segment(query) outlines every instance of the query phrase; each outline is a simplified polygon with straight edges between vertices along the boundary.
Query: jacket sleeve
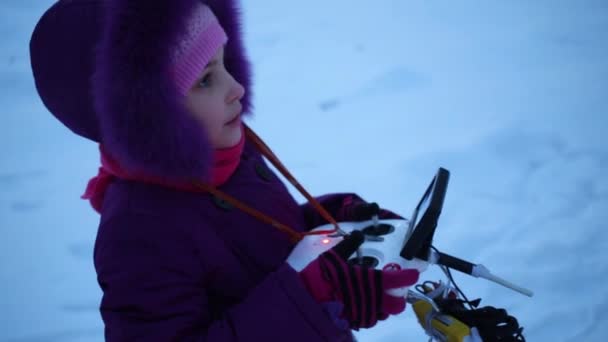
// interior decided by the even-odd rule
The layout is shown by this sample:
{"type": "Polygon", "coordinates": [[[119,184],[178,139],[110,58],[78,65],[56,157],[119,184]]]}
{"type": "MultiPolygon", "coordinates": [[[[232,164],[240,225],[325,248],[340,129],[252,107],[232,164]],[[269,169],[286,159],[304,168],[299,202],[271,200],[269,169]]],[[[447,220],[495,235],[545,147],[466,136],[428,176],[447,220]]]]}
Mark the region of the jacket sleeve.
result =
{"type": "Polygon", "coordinates": [[[244,300],[228,309],[222,317],[212,317],[210,303],[205,284],[210,275],[191,241],[163,219],[145,215],[130,214],[113,218],[101,225],[95,247],[95,263],[99,283],[103,293],[100,309],[105,325],[105,341],[332,341],[351,341],[351,331],[338,328],[321,305],[315,302],[301,283],[298,273],[285,263],[274,272],[270,274],[250,292],[244,300]]]}

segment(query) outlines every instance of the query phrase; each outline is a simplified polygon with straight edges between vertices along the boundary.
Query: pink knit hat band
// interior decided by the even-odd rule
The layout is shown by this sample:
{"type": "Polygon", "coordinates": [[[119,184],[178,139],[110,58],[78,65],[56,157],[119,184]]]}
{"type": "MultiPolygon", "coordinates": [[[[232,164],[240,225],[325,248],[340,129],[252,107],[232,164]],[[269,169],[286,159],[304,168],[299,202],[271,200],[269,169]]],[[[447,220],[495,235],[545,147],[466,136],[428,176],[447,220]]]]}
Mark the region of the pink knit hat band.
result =
{"type": "Polygon", "coordinates": [[[202,71],[221,47],[228,41],[228,37],[215,16],[209,7],[200,3],[197,7],[189,21],[187,28],[187,33],[176,48],[173,58],[173,76],[177,86],[181,94],[186,95],[195,82],[201,75],[202,71]]]}

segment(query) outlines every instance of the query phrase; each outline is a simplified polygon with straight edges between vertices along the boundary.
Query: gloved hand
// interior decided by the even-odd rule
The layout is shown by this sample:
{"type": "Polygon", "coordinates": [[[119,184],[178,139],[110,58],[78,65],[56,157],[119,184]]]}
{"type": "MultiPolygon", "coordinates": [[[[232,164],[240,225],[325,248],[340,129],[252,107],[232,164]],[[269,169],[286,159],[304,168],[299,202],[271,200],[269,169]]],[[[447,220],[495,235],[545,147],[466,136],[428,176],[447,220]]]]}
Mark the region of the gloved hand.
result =
{"type": "Polygon", "coordinates": [[[339,210],[336,216],[340,218],[340,221],[363,221],[371,219],[374,215],[378,215],[378,219],[403,219],[403,217],[385,209],[383,209],[375,202],[369,203],[357,196],[348,196],[345,197],[339,210]]]}
{"type": "Polygon", "coordinates": [[[353,254],[364,241],[364,235],[359,231],[354,231],[331,249],[323,253],[316,259],[306,266],[299,274],[305,286],[314,298],[320,303],[338,301],[344,304],[342,315],[349,323],[351,329],[370,328],[380,321],[404,311],[406,304],[406,299],[389,295],[385,292],[390,289],[411,286],[418,281],[419,273],[416,269],[393,270],[383,271],[347,263],[348,258],[353,254]]]}

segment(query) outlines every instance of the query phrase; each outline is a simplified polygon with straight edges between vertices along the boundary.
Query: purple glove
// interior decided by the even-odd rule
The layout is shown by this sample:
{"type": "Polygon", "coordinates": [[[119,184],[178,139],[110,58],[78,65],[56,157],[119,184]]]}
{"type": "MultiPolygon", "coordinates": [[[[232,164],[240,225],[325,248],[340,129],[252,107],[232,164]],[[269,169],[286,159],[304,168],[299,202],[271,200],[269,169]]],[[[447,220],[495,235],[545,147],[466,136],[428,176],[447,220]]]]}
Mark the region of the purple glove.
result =
{"type": "Polygon", "coordinates": [[[357,196],[350,195],[344,198],[341,206],[338,211],[336,217],[340,218],[339,221],[363,221],[371,219],[374,215],[378,215],[378,219],[402,219],[404,218],[390,211],[380,208],[376,202],[369,203],[357,196]]]}
{"type": "Polygon", "coordinates": [[[316,301],[322,303],[338,301],[344,304],[342,315],[348,322],[351,329],[368,328],[373,326],[379,321],[400,313],[406,309],[406,299],[389,295],[385,293],[388,289],[399,288],[413,285],[418,281],[419,273],[416,269],[393,270],[383,271],[356,265],[352,265],[347,262],[348,259],[364,241],[363,233],[359,231],[354,231],[331,249],[325,252],[303,269],[299,274],[305,286],[316,301]]]}

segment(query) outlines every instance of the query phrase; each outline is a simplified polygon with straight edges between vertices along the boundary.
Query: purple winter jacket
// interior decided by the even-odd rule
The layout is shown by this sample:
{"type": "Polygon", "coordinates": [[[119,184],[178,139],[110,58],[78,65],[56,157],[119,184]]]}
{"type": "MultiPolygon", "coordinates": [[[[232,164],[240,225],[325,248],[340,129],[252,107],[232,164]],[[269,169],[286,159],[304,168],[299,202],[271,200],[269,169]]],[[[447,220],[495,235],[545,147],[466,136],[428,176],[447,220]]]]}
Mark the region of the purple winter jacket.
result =
{"type": "MultiPolygon", "coordinates": [[[[94,253],[94,262],[103,296],[100,307],[107,341],[339,341],[352,339],[350,329],[341,329],[332,316],[308,294],[295,271],[284,262],[292,247],[285,234],[206,194],[182,192],[159,186],[117,179],[107,188],[94,253]]],[[[197,0],[59,0],[46,11],[37,24],[30,42],[30,57],[36,88],[44,104],[54,116],[74,133],[100,144],[127,171],[145,170],[150,176],[169,181],[208,180],[212,150],[204,131],[183,106],[183,100],[168,72],[172,48],[184,29],[183,22],[197,0]]],[[[247,141],[239,166],[231,178],[219,189],[300,232],[325,222],[307,205],[298,205],[282,183],[261,158],[260,154],[247,141]]],[[[247,91],[242,101],[244,114],[251,114],[251,74],[242,39],[237,0],[203,0],[213,11],[229,37],[224,56],[226,68],[247,91]]],[[[318,199],[335,216],[345,194],[334,194],[318,199]]]]}
{"type": "MultiPolygon", "coordinates": [[[[149,341],[342,341],[350,339],[350,332],[339,328],[321,306],[308,294],[297,274],[285,261],[293,245],[287,240],[287,235],[208,194],[185,193],[136,182],[116,181],[108,188],[95,247],[94,259],[100,285],[104,293],[100,311],[106,325],[106,338],[110,341],[136,340],[149,341]]],[[[234,175],[220,189],[284,223],[301,231],[311,228],[307,223],[320,220],[307,205],[299,206],[251,145],[247,144],[239,166],[234,175]]],[[[335,195],[319,198],[326,208],[334,212],[343,195],[335,195]]]]}

